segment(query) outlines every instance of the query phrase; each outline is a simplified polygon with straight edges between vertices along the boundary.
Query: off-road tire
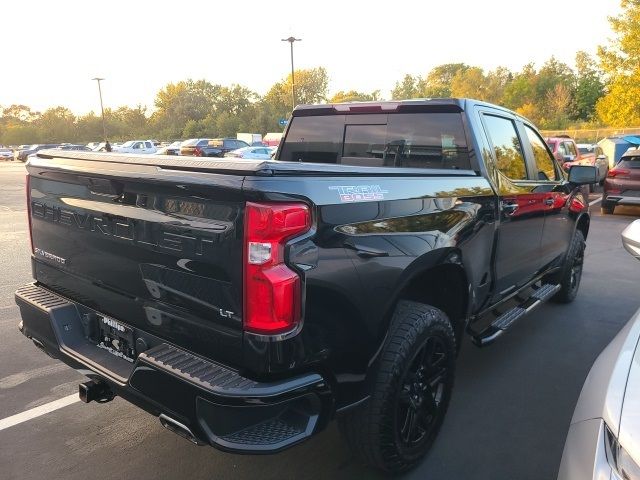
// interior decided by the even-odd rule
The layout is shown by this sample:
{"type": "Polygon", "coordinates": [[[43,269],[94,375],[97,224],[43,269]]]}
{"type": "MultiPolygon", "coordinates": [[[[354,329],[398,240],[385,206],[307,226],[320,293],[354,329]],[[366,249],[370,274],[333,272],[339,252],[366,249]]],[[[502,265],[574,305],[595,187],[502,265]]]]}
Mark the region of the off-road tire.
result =
{"type": "Polygon", "coordinates": [[[559,303],[570,303],[575,299],[580,285],[584,255],[584,251],[586,246],[584,237],[582,232],[576,229],[568,251],[561,272],[556,276],[556,280],[561,286],[560,290],[552,297],[552,301],[559,303]]]}
{"type": "MultiPolygon", "coordinates": [[[[428,452],[439,430],[449,403],[453,386],[456,352],[456,339],[451,323],[444,312],[431,306],[410,301],[400,301],[395,310],[385,344],[376,362],[371,394],[367,402],[342,415],[338,420],[339,427],[354,454],[364,463],[389,473],[400,473],[414,467],[428,452]],[[427,353],[439,347],[446,354],[441,362],[428,363],[434,369],[443,364],[446,372],[439,376],[444,380],[437,385],[440,401],[436,401],[436,394],[430,386],[426,394],[424,385],[432,382],[415,383],[416,374],[412,370],[427,353]],[[407,445],[402,438],[408,421],[410,408],[420,408],[417,415],[419,443],[413,446],[407,445]],[[418,398],[411,395],[409,388],[422,388],[422,399],[416,407],[417,400],[402,412],[407,398],[418,398]],[[433,419],[424,429],[428,419],[433,419]]],[[[426,379],[425,369],[420,379],[426,379]]]]}

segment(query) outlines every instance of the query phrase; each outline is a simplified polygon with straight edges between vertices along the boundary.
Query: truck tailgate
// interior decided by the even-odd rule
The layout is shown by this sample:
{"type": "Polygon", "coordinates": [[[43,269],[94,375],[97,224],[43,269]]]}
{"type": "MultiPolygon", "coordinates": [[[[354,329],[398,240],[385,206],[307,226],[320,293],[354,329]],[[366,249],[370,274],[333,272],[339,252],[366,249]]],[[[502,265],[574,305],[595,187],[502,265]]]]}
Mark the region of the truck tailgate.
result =
{"type": "Polygon", "coordinates": [[[242,320],[242,238],[243,224],[242,172],[223,174],[153,165],[151,157],[143,163],[108,161],[103,154],[100,161],[91,161],[91,154],[82,158],[35,158],[28,163],[28,189],[34,260],[34,277],[49,289],[133,328],[139,328],[194,352],[235,365],[241,364],[242,320]]]}

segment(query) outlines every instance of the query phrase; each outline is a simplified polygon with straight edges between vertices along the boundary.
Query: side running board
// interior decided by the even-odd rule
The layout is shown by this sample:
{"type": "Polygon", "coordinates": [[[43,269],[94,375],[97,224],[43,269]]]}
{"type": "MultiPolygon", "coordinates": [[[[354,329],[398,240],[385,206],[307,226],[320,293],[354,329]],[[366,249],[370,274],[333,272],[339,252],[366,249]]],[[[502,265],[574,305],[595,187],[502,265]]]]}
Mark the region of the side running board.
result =
{"type": "Polygon", "coordinates": [[[501,314],[492,322],[490,326],[480,333],[471,337],[474,344],[480,347],[486,346],[492,343],[503,334],[510,327],[518,320],[532,311],[555,295],[560,290],[561,286],[554,284],[543,284],[540,288],[536,289],[530,297],[520,304],[501,314]]]}

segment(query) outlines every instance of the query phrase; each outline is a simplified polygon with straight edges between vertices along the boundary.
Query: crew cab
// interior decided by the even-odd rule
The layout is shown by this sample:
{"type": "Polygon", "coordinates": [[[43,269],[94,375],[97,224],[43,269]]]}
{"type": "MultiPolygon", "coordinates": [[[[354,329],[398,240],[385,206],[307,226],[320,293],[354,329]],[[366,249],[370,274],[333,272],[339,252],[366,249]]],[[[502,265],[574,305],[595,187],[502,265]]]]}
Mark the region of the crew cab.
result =
{"type": "Polygon", "coordinates": [[[194,442],[237,453],[275,453],[310,438],[336,418],[348,444],[366,463],[388,472],[402,472],[416,465],[431,448],[451,398],[457,353],[465,336],[481,347],[495,342],[519,320],[548,299],[568,303],[577,297],[589,227],[588,203],[580,185],[596,182],[595,168],[575,165],[566,175],[531,122],[504,108],[466,98],[296,106],[274,160],[199,159],[44,150],[27,163],[27,187],[34,281],[15,292],[21,315],[20,331],[38,347],[90,377],[79,387],[81,400],[106,402],[117,395],[157,416],[166,428],[194,442]]]}
{"type": "Polygon", "coordinates": [[[127,141],[121,145],[112,147],[112,151],[118,153],[126,153],[149,154],[153,154],[157,152],[157,149],[152,140],[135,140],[131,141],[127,141]]]}

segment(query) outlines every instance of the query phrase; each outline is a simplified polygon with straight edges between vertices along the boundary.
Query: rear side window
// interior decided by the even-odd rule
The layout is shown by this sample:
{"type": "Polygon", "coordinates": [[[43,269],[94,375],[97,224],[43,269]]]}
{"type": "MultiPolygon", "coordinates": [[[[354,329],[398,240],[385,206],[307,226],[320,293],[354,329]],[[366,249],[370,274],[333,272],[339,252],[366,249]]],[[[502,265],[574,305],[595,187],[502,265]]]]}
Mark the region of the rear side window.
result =
{"type": "Polygon", "coordinates": [[[494,150],[498,170],[507,177],[513,180],[523,180],[527,179],[526,165],[520,141],[516,131],[514,122],[509,119],[492,115],[484,115],[488,136],[490,137],[494,150]]]}
{"type": "Polygon", "coordinates": [[[634,157],[622,157],[619,162],[617,166],[618,167],[633,169],[640,169],[640,157],[636,156],[634,157]]]}
{"type": "Polygon", "coordinates": [[[394,113],[392,114],[311,116],[307,117],[293,117],[279,160],[369,166],[415,168],[470,169],[468,150],[460,113],[394,113]]]}

